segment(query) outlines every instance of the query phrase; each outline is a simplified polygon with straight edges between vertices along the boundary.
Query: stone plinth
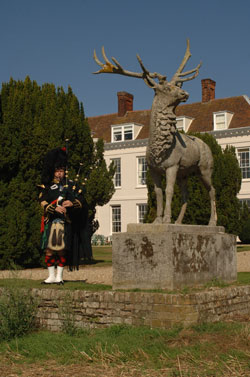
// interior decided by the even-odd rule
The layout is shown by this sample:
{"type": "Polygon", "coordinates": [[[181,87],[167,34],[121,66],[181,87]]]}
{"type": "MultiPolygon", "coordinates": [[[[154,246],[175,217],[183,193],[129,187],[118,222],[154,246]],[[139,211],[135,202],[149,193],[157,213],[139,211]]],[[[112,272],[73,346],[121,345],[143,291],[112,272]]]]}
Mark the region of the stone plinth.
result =
{"type": "Polygon", "coordinates": [[[169,289],[182,288],[186,286],[193,286],[202,285],[213,279],[218,279],[227,282],[237,280],[236,239],[235,235],[226,234],[223,227],[218,227],[187,225],[161,224],[129,224],[125,233],[114,234],[112,242],[113,255],[112,259],[113,263],[113,289],[169,289]]]}

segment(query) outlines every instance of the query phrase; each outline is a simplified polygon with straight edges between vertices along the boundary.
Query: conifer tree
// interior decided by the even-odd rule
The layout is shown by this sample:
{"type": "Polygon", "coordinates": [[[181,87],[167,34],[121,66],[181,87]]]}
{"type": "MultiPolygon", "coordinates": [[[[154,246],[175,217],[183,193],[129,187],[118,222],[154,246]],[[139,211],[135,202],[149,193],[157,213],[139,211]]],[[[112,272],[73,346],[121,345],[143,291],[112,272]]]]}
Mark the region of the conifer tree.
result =
{"type": "Polygon", "coordinates": [[[112,178],[113,178],[115,171],[114,165],[110,166],[109,171],[106,167],[106,164],[103,153],[104,153],[104,143],[102,139],[99,139],[95,145],[94,164],[94,169],[91,169],[90,175],[86,185],[86,198],[89,205],[89,217],[92,227],[92,235],[99,225],[96,219],[95,221],[96,207],[97,205],[101,206],[109,202],[111,196],[115,191],[115,190],[112,178]]]}
{"type": "Polygon", "coordinates": [[[239,238],[241,242],[246,243],[250,243],[250,211],[246,203],[244,203],[242,209],[241,207],[240,221],[240,225],[239,238]]]}
{"type": "Polygon", "coordinates": [[[41,214],[37,201],[37,185],[40,181],[43,157],[48,150],[65,145],[65,139],[69,138],[69,169],[73,178],[81,161],[82,165],[82,180],[86,177],[86,194],[90,207],[89,215],[91,224],[94,223],[95,206],[105,204],[113,194],[112,169],[107,167],[103,158],[103,150],[100,143],[95,147],[91,136],[89,127],[84,115],[83,105],[79,103],[70,86],[66,94],[62,87],[57,88],[52,84],[45,84],[40,87],[36,82],[27,77],[24,81],[17,81],[10,79],[9,83],[3,83],[0,95],[0,203],[0,268],[8,268],[11,263],[24,267],[38,264],[40,259],[40,241],[39,226],[41,214]],[[92,192],[94,185],[100,190],[92,192]]]}

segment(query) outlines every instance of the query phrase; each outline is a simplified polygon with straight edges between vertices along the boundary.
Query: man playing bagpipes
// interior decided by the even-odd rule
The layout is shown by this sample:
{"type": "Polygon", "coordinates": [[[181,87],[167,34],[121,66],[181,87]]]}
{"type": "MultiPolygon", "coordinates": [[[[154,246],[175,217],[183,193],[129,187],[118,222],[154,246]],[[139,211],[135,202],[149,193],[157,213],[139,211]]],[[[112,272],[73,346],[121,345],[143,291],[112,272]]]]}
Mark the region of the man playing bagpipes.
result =
{"type": "Polygon", "coordinates": [[[44,158],[41,191],[39,197],[39,201],[43,209],[43,215],[41,227],[42,236],[41,243],[41,247],[45,252],[45,262],[47,266],[49,275],[47,279],[42,283],[47,284],[53,284],[51,283],[63,284],[63,271],[67,262],[71,271],[74,267],[78,268],[81,259],[86,258],[91,259],[92,253],[89,234],[87,205],[84,196],[83,190],[78,188],[76,183],[68,179],[66,148],[57,148],[48,152],[44,158]]]}

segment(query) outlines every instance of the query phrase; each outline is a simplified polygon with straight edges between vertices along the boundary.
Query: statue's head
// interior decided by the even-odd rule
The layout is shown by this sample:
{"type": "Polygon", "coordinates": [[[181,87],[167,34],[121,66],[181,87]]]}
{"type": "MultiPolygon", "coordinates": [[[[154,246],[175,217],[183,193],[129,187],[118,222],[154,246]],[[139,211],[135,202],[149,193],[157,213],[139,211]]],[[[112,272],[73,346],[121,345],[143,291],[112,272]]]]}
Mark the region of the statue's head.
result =
{"type": "Polygon", "coordinates": [[[180,103],[182,102],[186,102],[189,97],[189,95],[186,91],[181,88],[181,85],[174,85],[173,83],[165,81],[158,85],[155,89],[155,91],[158,101],[162,103],[163,106],[167,105],[168,106],[176,106],[180,103]]]}

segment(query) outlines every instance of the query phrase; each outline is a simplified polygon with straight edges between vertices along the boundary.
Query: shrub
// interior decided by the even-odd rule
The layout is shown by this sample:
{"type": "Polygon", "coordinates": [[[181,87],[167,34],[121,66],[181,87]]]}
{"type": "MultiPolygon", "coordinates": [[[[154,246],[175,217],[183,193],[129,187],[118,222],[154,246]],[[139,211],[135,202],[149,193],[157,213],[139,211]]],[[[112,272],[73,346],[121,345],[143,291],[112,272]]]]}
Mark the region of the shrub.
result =
{"type": "Polygon", "coordinates": [[[34,299],[29,291],[20,289],[16,287],[12,288],[4,289],[0,298],[0,338],[4,340],[8,340],[12,338],[18,337],[23,335],[34,330],[35,326],[35,319],[38,307],[38,303],[36,299],[34,299]]]}
{"type": "Polygon", "coordinates": [[[243,225],[242,223],[242,227],[241,230],[239,234],[239,237],[242,243],[249,244],[250,244],[250,219],[249,217],[243,225]]]}
{"type": "Polygon", "coordinates": [[[104,245],[108,245],[112,243],[112,238],[110,237],[106,237],[103,235],[98,234],[94,234],[92,237],[91,242],[92,245],[97,246],[104,245]]]}

